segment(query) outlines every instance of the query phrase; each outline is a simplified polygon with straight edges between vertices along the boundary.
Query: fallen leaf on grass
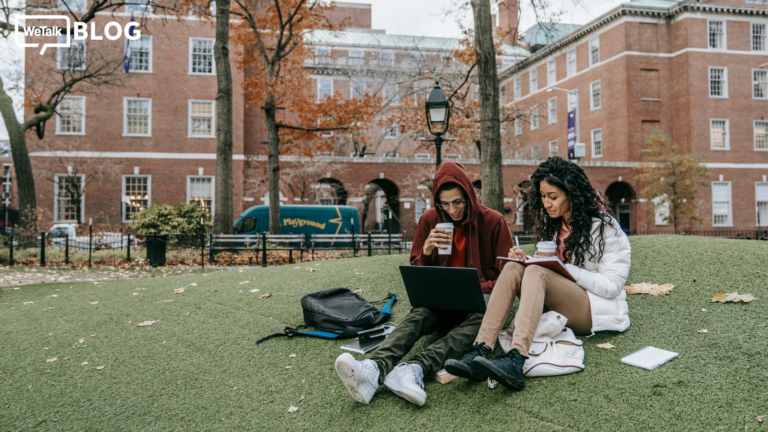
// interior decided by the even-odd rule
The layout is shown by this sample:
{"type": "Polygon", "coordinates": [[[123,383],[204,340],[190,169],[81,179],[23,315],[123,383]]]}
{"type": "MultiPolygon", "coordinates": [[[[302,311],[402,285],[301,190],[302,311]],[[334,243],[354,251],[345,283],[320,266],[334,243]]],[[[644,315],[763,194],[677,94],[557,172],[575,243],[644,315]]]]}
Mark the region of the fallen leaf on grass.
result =
{"type": "Polygon", "coordinates": [[[47,296],[47,298],[55,298],[59,296],[57,295],[51,295],[47,296]]]}
{"type": "Polygon", "coordinates": [[[253,293],[261,291],[258,289],[251,289],[253,290],[249,290],[249,292],[253,293]]]}
{"type": "Polygon", "coordinates": [[[24,305],[33,304],[33,301],[28,301],[23,303],[24,305]]]}
{"type": "Polygon", "coordinates": [[[139,293],[135,292],[134,291],[133,295],[139,295],[139,293]]]}
{"type": "Polygon", "coordinates": [[[151,321],[145,321],[141,323],[138,324],[139,327],[143,327],[150,326],[158,322],[157,320],[153,320],[151,321]]]}
{"type": "Polygon", "coordinates": [[[701,329],[703,330],[698,330],[699,333],[708,333],[708,330],[706,329],[701,329]]]}
{"type": "Polygon", "coordinates": [[[98,304],[98,301],[94,301],[96,302],[87,302],[89,303],[87,304],[94,305],[98,304]]]}
{"type": "Polygon", "coordinates": [[[362,275],[365,273],[360,273],[356,272],[355,275],[362,275]]]}
{"type": "Polygon", "coordinates": [[[87,360],[86,362],[84,362],[80,365],[87,365],[88,364],[87,360]]]}
{"type": "Polygon", "coordinates": [[[43,311],[47,311],[55,309],[52,307],[48,307],[50,308],[43,309],[43,311]]]}
{"type": "Polygon", "coordinates": [[[292,405],[291,405],[289,409],[288,410],[289,414],[290,413],[296,412],[299,408],[292,405]]]}
{"type": "Polygon", "coordinates": [[[84,370],[89,370],[93,369],[98,370],[102,370],[107,366],[100,366],[96,367],[87,368],[84,370]]]}
{"type": "Polygon", "coordinates": [[[266,293],[268,294],[264,294],[260,296],[259,295],[259,299],[263,299],[273,296],[273,294],[271,293],[266,293]]]}
{"type": "Polygon", "coordinates": [[[95,337],[96,335],[97,334],[94,334],[90,335],[90,337],[95,337]]]}
{"type": "Polygon", "coordinates": [[[654,296],[665,295],[669,293],[675,286],[671,284],[665,284],[661,285],[652,283],[639,283],[637,284],[633,284],[629,286],[625,286],[624,289],[628,294],[648,294],[654,296]]]}
{"type": "Polygon", "coordinates": [[[56,362],[58,359],[58,354],[56,357],[49,359],[46,360],[47,364],[48,363],[56,362]]]}
{"type": "Polygon", "coordinates": [[[86,339],[84,338],[82,338],[78,340],[78,343],[82,344],[83,343],[84,343],[86,339]]]}
{"type": "Polygon", "coordinates": [[[146,290],[146,288],[136,288],[136,290],[146,290]]]}
{"type": "Polygon", "coordinates": [[[238,283],[240,284],[246,284],[250,282],[248,281],[244,281],[242,282],[238,283]]]}
{"type": "Polygon", "coordinates": [[[616,347],[609,343],[603,343],[605,344],[600,344],[596,345],[598,348],[609,349],[616,347]]]}
{"type": "Polygon", "coordinates": [[[197,284],[195,283],[190,283],[189,286],[197,286],[197,284]]]}
{"type": "Polygon", "coordinates": [[[310,272],[318,271],[318,269],[312,268],[307,268],[308,269],[305,271],[310,272]]]}
{"type": "Polygon", "coordinates": [[[751,294],[738,294],[738,291],[731,293],[725,293],[722,289],[712,297],[711,302],[718,302],[722,303],[729,302],[743,302],[747,303],[757,299],[751,294]]]}
{"type": "Polygon", "coordinates": [[[760,415],[762,416],[757,416],[756,419],[759,423],[763,423],[765,418],[768,417],[767,415],[760,415]]]}
{"type": "Polygon", "coordinates": [[[183,288],[180,288],[174,289],[174,293],[176,294],[181,293],[185,291],[185,288],[181,287],[183,288]]]}
{"type": "Polygon", "coordinates": [[[43,350],[47,350],[51,348],[52,347],[47,347],[43,348],[43,350]]]}
{"type": "Polygon", "coordinates": [[[302,394],[302,395],[299,400],[300,401],[301,401],[305,398],[305,394],[302,394]]]}
{"type": "Polygon", "coordinates": [[[292,366],[287,366],[284,368],[288,369],[292,368],[292,366]]]}
{"type": "Polygon", "coordinates": [[[365,292],[367,291],[363,289],[359,289],[352,292],[356,294],[359,293],[365,292]]]}
{"type": "Polygon", "coordinates": [[[293,358],[297,357],[297,354],[291,354],[290,353],[289,358],[293,358]]]}
{"type": "Polygon", "coordinates": [[[171,302],[174,300],[161,300],[163,301],[156,302],[156,304],[171,302]]]}

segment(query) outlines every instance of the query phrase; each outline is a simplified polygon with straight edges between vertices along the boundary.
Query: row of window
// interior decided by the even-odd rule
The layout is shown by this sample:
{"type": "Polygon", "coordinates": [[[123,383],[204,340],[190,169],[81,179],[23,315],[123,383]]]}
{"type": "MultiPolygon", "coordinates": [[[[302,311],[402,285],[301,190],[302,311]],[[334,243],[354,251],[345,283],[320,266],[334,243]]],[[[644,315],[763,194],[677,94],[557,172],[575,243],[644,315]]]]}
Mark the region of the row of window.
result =
{"type": "MultiPolygon", "coordinates": [[[[146,98],[133,98],[125,97],[123,101],[123,136],[138,136],[143,137],[152,135],[152,99],[146,98]]],[[[85,135],[85,96],[66,96],[58,107],[56,119],[56,133],[64,135],[85,135]]],[[[215,138],[215,101],[205,100],[188,100],[188,138],[215,138]]]]}
{"type": "MultiPolygon", "coordinates": [[[[713,66],[709,68],[709,96],[713,98],[728,98],[728,67],[713,66]]],[[[752,99],[768,99],[768,70],[764,69],[752,69],[751,86],[752,84],[752,99]]]]}
{"type": "MultiPolygon", "coordinates": [[[[85,204],[85,194],[79,194],[73,197],[73,192],[79,189],[82,193],[84,185],[84,175],[60,174],[55,176],[54,193],[54,214],[58,222],[82,221],[85,204]]],[[[124,175],[122,183],[122,220],[128,223],[135,213],[151,205],[151,175],[124,175]]],[[[187,176],[187,203],[197,203],[209,212],[213,212],[214,196],[214,176],[187,176]]]]}
{"type": "MultiPolygon", "coordinates": [[[[712,220],[713,226],[733,226],[732,193],[732,187],[730,181],[712,181],[712,220]]],[[[761,227],[768,226],[768,182],[755,182],[756,226],[761,227]]]]}
{"type": "MultiPolygon", "coordinates": [[[[708,45],[709,49],[718,50],[727,50],[727,41],[726,22],[723,20],[708,20],[708,45]]],[[[750,38],[752,51],[767,51],[768,47],[766,39],[766,23],[751,23],[751,33],[750,38]]]]}
{"type": "MultiPolygon", "coordinates": [[[[710,119],[710,146],[711,150],[730,150],[730,131],[728,119],[710,119]]],[[[762,120],[753,120],[753,149],[756,151],[768,151],[768,121],[762,120]]]]}
{"type": "MultiPolygon", "coordinates": [[[[189,54],[188,69],[190,75],[215,75],[214,46],[214,39],[191,37],[189,41],[189,54]]],[[[131,42],[131,47],[129,72],[151,73],[153,69],[153,58],[152,53],[153,39],[151,35],[143,35],[138,39],[131,42]]],[[[58,47],[57,56],[57,68],[64,70],[84,70],[86,65],[86,46],[84,40],[72,40],[70,46],[58,47]]],[[[67,35],[59,36],[59,44],[66,44],[67,35]]]]}
{"type": "MultiPolygon", "coordinates": [[[[590,131],[591,141],[591,154],[593,159],[603,157],[603,137],[602,128],[598,128],[590,131]]],[[[525,153],[530,151],[530,159],[537,160],[543,159],[543,155],[539,154],[538,146],[534,146],[529,149],[523,150],[515,150],[515,159],[520,160],[528,159],[525,153]]],[[[558,156],[558,140],[553,140],[548,143],[548,156],[558,156]]]]}

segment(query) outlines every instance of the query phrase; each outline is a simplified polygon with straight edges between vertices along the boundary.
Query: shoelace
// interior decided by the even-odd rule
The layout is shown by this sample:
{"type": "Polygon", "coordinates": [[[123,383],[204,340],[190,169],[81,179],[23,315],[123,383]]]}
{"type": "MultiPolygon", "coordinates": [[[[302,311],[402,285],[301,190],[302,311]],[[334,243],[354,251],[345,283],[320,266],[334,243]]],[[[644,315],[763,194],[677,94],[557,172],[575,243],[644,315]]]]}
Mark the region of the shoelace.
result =
{"type": "Polygon", "coordinates": [[[470,353],[474,351],[478,353],[480,355],[482,355],[483,351],[482,347],[487,349],[485,342],[480,342],[482,343],[476,343],[472,346],[465,348],[464,351],[466,353],[470,353]]]}

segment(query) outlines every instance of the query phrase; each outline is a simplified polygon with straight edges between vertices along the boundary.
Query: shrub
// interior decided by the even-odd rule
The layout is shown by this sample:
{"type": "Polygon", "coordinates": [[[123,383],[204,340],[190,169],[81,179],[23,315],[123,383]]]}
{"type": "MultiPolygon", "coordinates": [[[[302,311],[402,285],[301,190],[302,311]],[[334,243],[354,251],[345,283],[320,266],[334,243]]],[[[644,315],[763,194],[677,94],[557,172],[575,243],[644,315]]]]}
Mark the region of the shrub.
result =
{"type": "Polygon", "coordinates": [[[144,209],[133,215],[129,227],[133,230],[142,235],[150,234],[156,231],[161,234],[180,234],[173,237],[174,241],[189,243],[199,238],[201,217],[206,233],[212,226],[210,214],[196,203],[174,205],[156,204],[144,209]]]}

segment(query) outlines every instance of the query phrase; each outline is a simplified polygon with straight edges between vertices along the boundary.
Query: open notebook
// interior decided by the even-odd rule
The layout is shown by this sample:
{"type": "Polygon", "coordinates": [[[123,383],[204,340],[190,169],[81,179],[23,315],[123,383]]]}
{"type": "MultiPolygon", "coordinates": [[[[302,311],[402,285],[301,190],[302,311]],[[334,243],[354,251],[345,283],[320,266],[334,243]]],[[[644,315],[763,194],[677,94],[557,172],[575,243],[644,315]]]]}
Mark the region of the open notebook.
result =
{"type": "Polygon", "coordinates": [[[511,259],[507,257],[500,257],[502,256],[496,258],[505,261],[510,261],[520,263],[526,266],[533,265],[540,265],[554,271],[575,282],[576,280],[567,269],[562,261],[556,256],[540,258],[532,258],[524,261],[517,259],[511,259]]]}

